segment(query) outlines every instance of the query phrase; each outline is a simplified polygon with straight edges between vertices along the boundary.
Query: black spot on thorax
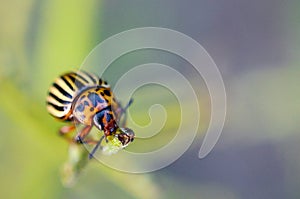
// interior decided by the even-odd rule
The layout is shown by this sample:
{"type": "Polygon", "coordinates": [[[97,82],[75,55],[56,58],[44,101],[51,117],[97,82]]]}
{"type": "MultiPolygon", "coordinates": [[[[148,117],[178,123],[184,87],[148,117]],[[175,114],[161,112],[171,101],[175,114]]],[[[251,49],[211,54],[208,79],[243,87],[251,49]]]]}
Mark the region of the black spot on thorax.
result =
{"type": "Polygon", "coordinates": [[[111,96],[111,92],[109,90],[105,89],[104,92],[105,95],[110,96],[111,96]]]}

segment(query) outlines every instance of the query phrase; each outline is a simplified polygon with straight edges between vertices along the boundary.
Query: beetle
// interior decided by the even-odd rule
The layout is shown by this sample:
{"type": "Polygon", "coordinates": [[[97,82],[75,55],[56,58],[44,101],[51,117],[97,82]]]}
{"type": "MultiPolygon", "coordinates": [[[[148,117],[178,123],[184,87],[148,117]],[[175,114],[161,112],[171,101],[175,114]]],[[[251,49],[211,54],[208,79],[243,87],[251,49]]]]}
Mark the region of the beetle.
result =
{"type": "Polygon", "coordinates": [[[132,102],[132,98],[124,108],[121,105],[116,99],[108,84],[96,75],[82,70],[74,72],[68,72],[56,78],[52,85],[50,86],[46,100],[46,106],[48,111],[51,115],[59,120],[70,123],[66,126],[61,127],[59,131],[62,136],[71,132],[72,132],[77,124],[82,124],[83,127],[72,140],[73,142],[80,143],[97,143],[90,155],[91,158],[101,143],[103,139],[111,136],[115,137],[121,144],[122,148],[124,148],[134,140],[135,134],[131,129],[125,127],[121,127],[118,125],[123,115],[132,102]],[[96,142],[92,140],[84,140],[94,126],[105,134],[96,142]]]}

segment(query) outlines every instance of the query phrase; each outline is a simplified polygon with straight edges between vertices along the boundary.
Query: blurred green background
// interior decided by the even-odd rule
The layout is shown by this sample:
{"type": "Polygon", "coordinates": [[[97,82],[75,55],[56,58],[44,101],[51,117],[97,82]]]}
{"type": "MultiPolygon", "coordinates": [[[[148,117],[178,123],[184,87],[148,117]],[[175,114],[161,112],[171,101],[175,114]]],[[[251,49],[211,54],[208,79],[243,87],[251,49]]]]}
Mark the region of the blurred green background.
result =
{"type": "MultiPolygon", "coordinates": [[[[139,1],[135,0],[77,1],[40,0],[6,1],[1,0],[0,12],[0,112],[1,124],[0,155],[0,198],[184,198],[296,198],[300,198],[300,145],[299,124],[300,102],[299,82],[300,26],[299,1],[266,0],[242,1],[231,0],[225,1],[167,0],[139,1]],[[172,65],[189,78],[193,85],[200,85],[196,88],[201,110],[201,117],[199,135],[187,152],[179,159],[171,165],[158,171],[146,174],[127,174],[113,170],[94,161],[86,166],[74,186],[67,188],[62,185],[60,177],[62,166],[68,159],[68,144],[55,133],[62,124],[50,117],[45,108],[45,100],[47,89],[56,76],[66,71],[79,67],[89,52],[99,43],[110,36],[129,29],[144,26],[153,26],[169,28],[185,33],[199,42],[209,53],[217,64],[224,79],[228,100],[227,120],[221,138],[209,156],[201,160],[197,157],[203,134],[208,125],[209,111],[209,97],[204,82],[197,83],[197,77],[186,63],[169,55],[158,52],[146,51],[118,59],[110,74],[118,74],[122,65],[134,66],[138,63],[158,62],[172,65]]],[[[146,105],[149,101],[142,101],[150,96],[141,90],[133,107],[132,118],[143,124],[149,121],[146,105]]],[[[177,128],[178,118],[171,118],[170,123],[164,130],[163,135],[145,143],[145,148],[158,147],[172,136],[173,128],[177,128]]],[[[176,100],[171,99],[168,110],[176,114],[176,100]]],[[[136,141],[137,150],[144,150],[143,146],[136,141]]],[[[158,102],[160,98],[166,103],[163,96],[153,96],[158,102]]],[[[112,82],[117,80],[111,75],[112,82]]]]}

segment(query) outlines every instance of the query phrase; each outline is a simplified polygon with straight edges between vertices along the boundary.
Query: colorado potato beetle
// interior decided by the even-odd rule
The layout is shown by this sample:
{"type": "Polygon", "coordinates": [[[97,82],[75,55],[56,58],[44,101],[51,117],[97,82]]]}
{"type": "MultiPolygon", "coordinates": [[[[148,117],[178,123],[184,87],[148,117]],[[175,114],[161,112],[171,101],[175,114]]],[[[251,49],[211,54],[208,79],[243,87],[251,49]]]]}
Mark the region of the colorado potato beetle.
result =
{"type": "Polygon", "coordinates": [[[96,144],[93,150],[90,154],[90,158],[92,157],[104,138],[105,138],[106,142],[109,140],[117,141],[122,148],[126,147],[129,143],[133,141],[135,134],[131,129],[125,127],[121,127],[118,125],[123,114],[125,114],[127,108],[132,103],[132,99],[124,109],[118,101],[117,101],[108,84],[96,75],[83,71],[79,71],[75,72],[69,72],[62,75],[55,79],[54,83],[50,86],[46,101],[47,101],[47,110],[52,116],[62,121],[68,122],[69,125],[62,127],[59,132],[62,136],[74,130],[76,124],[82,124],[83,128],[77,134],[72,141],[79,143],[85,143],[92,142],[96,144]],[[90,132],[93,126],[94,126],[105,134],[97,141],[91,141],[85,140],[86,137],[90,132]]]}

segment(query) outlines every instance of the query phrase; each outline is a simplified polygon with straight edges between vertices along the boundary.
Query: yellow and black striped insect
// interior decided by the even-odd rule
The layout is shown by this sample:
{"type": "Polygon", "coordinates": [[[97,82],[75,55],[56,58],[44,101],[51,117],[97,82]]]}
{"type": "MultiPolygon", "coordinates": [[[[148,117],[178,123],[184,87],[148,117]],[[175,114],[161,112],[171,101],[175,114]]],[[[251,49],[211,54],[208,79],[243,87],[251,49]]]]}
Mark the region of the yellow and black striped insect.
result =
{"type": "Polygon", "coordinates": [[[70,72],[62,75],[57,78],[56,79],[49,89],[47,100],[47,110],[52,116],[62,121],[70,122],[69,126],[65,126],[60,129],[60,134],[64,135],[74,130],[76,124],[81,124],[84,126],[80,132],[71,140],[80,143],[95,143],[96,145],[92,152],[90,154],[90,159],[105,137],[106,140],[108,136],[116,138],[123,149],[125,147],[134,140],[134,133],[131,129],[123,127],[119,127],[118,123],[128,107],[131,104],[132,100],[123,108],[115,98],[109,86],[106,81],[104,81],[95,75],[84,71],[78,71],[76,72],[70,72]],[[105,133],[104,134],[99,141],[84,140],[94,126],[105,133]]]}

